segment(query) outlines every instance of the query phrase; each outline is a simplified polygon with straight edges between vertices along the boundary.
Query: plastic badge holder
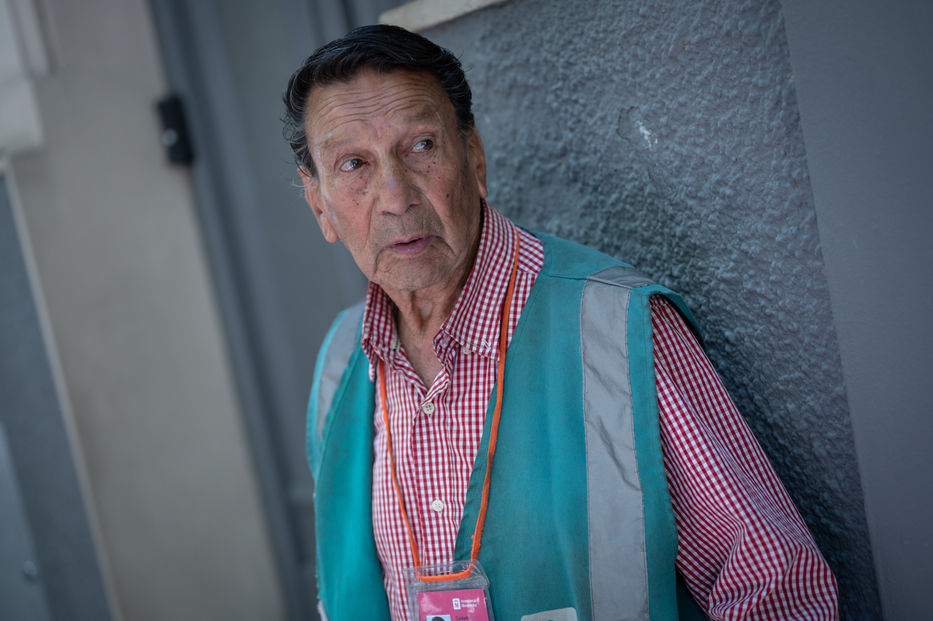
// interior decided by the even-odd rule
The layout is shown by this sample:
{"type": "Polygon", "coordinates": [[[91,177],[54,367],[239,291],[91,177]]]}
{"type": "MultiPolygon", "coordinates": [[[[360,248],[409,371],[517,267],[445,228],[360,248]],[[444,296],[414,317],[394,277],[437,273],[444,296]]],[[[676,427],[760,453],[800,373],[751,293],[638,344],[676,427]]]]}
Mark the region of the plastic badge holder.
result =
{"type": "Polygon", "coordinates": [[[456,561],[448,564],[404,569],[404,575],[408,595],[409,621],[494,621],[489,592],[489,580],[478,561],[456,561]],[[434,581],[423,579],[433,577],[467,572],[463,578],[434,581]]]}

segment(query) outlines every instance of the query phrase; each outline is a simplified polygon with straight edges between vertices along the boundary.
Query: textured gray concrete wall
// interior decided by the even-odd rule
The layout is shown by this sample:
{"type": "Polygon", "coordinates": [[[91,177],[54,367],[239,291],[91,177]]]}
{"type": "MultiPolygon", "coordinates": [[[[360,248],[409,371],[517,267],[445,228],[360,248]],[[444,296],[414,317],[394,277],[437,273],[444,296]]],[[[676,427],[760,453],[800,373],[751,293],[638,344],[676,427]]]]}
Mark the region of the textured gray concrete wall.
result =
{"type": "Polygon", "coordinates": [[[840,582],[842,617],[861,620],[881,616],[846,398],[780,5],[776,0],[706,0],[676,5],[658,0],[607,3],[513,0],[429,30],[426,34],[462,57],[474,90],[476,119],[488,153],[491,202],[522,225],[584,242],[629,261],[684,294],[699,320],[712,360],[795,501],[840,582]]]}

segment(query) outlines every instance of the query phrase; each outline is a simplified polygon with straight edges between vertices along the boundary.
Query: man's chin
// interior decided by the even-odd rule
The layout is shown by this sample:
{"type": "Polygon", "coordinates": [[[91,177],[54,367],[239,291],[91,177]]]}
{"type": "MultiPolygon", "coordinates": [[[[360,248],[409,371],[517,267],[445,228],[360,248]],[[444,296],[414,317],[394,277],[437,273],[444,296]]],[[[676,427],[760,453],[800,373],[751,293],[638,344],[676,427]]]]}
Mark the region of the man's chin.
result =
{"type": "Polygon", "coordinates": [[[375,281],[391,296],[395,294],[410,295],[422,292],[426,293],[439,290],[445,290],[456,286],[456,279],[449,278],[450,273],[435,269],[419,269],[415,266],[407,266],[407,269],[388,274],[375,281]]]}

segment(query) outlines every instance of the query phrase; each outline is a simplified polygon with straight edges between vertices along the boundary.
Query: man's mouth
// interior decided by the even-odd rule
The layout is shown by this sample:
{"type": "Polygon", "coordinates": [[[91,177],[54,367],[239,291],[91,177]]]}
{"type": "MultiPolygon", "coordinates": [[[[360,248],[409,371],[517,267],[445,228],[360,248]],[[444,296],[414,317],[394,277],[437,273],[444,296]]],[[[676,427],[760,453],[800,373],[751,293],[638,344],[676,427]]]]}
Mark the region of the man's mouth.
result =
{"type": "Polygon", "coordinates": [[[417,236],[392,243],[387,247],[392,251],[402,255],[409,256],[416,255],[425,249],[431,243],[431,236],[417,236]]]}

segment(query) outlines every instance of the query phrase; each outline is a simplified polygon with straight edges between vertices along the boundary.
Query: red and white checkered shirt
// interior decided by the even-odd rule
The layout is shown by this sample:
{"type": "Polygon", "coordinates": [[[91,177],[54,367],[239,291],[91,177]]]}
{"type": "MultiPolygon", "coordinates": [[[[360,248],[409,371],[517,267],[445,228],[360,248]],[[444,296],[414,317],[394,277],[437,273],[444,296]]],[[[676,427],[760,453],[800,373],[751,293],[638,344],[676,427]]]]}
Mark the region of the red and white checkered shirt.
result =
{"type": "MultiPolygon", "coordinates": [[[[712,619],[836,619],[836,582],[793,504],[688,327],[661,296],[651,299],[654,349],[663,455],[679,537],[676,563],[691,592],[712,619]]],[[[451,562],[468,482],[481,437],[489,395],[495,384],[500,314],[512,265],[516,230],[522,239],[508,334],[510,339],[544,259],[542,243],[491,208],[485,209],[477,260],[458,300],[433,343],[443,369],[427,388],[412,367],[398,341],[391,301],[377,285],[369,285],[361,341],[370,362],[370,377],[374,380],[379,358],[385,362],[389,420],[397,474],[423,565],[451,562]]],[[[373,475],[373,528],[393,619],[406,619],[407,604],[402,569],[413,564],[407,532],[395,494],[377,390],[373,475]]]]}

